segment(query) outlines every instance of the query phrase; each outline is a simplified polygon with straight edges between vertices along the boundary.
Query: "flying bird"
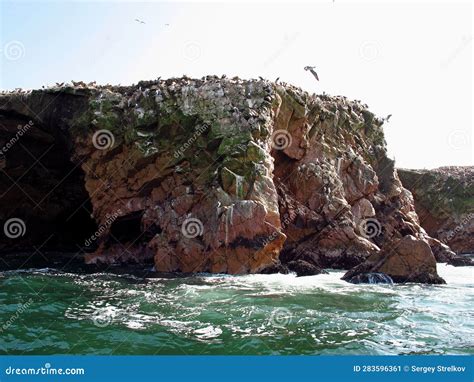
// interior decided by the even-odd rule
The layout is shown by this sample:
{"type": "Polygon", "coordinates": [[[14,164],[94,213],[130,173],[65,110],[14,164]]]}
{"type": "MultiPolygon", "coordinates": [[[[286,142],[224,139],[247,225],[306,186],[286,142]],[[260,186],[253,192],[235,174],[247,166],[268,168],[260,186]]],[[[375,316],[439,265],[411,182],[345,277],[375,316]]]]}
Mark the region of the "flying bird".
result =
{"type": "Polygon", "coordinates": [[[134,20],[137,22],[143,24],[145,24],[145,22],[141,20],[137,19],[134,20]]]}
{"type": "Polygon", "coordinates": [[[305,65],[304,70],[308,71],[309,70],[313,75],[316,79],[317,80],[319,81],[319,78],[315,70],[314,71],[315,67],[313,66],[314,67],[310,66],[306,66],[305,65]]]}

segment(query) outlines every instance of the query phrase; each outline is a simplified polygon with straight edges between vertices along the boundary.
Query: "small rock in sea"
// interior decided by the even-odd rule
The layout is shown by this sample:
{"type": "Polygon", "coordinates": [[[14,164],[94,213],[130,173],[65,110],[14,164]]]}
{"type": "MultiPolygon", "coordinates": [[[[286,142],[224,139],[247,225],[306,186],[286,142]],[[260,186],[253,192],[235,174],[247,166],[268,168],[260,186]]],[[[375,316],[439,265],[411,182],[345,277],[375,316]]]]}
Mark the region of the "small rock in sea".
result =
{"type": "Polygon", "coordinates": [[[319,274],[326,273],[328,273],[321,268],[320,268],[304,260],[297,260],[293,261],[290,261],[287,265],[288,269],[291,271],[296,273],[298,277],[318,275],[319,274]]]}
{"type": "Polygon", "coordinates": [[[448,261],[448,264],[456,267],[461,266],[474,266],[474,260],[468,257],[460,256],[456,256],[454,257],[448,261]]]}
{"type": "Polygon", "coordinates": [[[393,281],[391,277],[384,273],[362,273],[351,278],[348,282],[355,284],[367,283],[368,284],[393,284],[393,281]]]}

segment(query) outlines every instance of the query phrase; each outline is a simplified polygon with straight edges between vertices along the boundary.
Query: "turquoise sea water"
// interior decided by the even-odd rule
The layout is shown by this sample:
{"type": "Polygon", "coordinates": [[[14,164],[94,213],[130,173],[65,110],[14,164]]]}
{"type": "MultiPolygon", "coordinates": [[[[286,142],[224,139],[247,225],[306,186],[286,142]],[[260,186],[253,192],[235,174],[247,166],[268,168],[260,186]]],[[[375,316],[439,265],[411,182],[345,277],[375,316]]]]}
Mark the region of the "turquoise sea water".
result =
{"type": "Polygon", "coordinates": [[[133,276],[108,274],[80,274],[64,273],[50,269],[0,272],[0,354],[283,354],[474,354],[474,267],[455,267],[438,264],[439,273],[449,284],[433,286],[412,284],[398,285],[352,285],[340,280],[343,272],[333,271],[326,275],[297,278],[293,275],[249,275],[245,276],[203,275],[185,278],[138,278],[133,276]]]}

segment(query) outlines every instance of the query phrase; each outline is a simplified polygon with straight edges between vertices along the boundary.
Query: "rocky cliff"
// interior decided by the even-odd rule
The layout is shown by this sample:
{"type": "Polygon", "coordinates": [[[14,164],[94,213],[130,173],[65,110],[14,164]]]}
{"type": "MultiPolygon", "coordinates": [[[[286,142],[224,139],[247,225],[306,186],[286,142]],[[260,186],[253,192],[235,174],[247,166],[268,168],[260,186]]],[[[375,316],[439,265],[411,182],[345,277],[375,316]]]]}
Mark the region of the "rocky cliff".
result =
{"type": "Polygon", "coordinates": [[[466,253],[474,253],[474,167],[443,167],[432,170],[417,170],[397,169],[403,184],[413,193],[416,211],[423,227],[430,236],[438,239],[459,254],[466,253]]]}
{"type": "MultiPolygon", "coordinates": [[[[445,251],[420,228],[411,193],[402,186],[392,160],[387,158],[381,120],[360,103],[343,97],[313,95],[287,84],[277,84],[267,81],[231,79],[210,76],[200,79],[179,78],[144,82],[128,87],[86,85],[78,83],[29,92],[6,93],[0,96],[0,137],[4,148],[0,176],[1,195],[0,220],[20,219],[26,228],[25,235],[8,235],[1,245],[4,250],[44,247],[59,248],[73,245],[88,253],[85,258],[88,263],[154,263],[156,270],[170,272],[221,272],[234,274],[282,270],[282,265],[300,264],[347,269],[358,265],[374,254],[384,254],[380,260],[389,262],[395,248],[408,236],[417,244],[426,243],[438,251],[445,251]]],[[[397,276],[399,281],[437,280],[436,269],[426,268],[431,277],[417,277],[420,264],[433,262],[433,253],[425,247],[405,271],[412,277],[397,276]]]]}

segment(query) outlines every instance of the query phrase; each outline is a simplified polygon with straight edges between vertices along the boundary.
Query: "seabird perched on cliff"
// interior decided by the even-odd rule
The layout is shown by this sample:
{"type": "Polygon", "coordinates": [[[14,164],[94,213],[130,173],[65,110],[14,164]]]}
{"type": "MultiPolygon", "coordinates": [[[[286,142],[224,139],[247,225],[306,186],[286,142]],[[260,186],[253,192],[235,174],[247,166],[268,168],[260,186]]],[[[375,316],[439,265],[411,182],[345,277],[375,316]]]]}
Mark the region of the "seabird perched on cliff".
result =
{"type": "Polygon", "coordinates": [[[316,79],[317,80],[319,81],[319,78],[315,70],[314,71],[315,67],[313,66],[314,67],[310,66],[306,66],[305,65],[304,70],[307,71],[309,70],[313,75],[316,79]]]}

